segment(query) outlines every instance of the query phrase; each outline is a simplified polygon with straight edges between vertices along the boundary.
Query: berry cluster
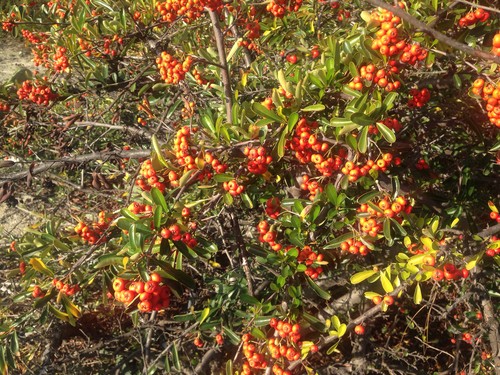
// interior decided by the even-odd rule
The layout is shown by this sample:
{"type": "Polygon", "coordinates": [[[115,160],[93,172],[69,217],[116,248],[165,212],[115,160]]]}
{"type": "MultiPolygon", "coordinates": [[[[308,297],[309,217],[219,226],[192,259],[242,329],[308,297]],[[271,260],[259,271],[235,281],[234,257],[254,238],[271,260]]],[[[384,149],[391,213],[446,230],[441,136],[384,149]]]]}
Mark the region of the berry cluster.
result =
{"type": "Polygon", "coordinates": [[[74,231],[82,238],[84,242],[87,242],[92,245],[102,243],[106,241],[105,237],[102,237],[103,234],[108,227],[113,218],[108,217],[104,211],[100,211],[98,215],[98,221],[90,224],[90,226],[81,221],[75,226],[74,231]]]}
{"type": "Polygon", "coordinates": [[[282,245],[275,242],[277,235],[277,233],[271,229],[268,222],[264,220],[259,222],[257,229],[259,232],[259,241],[263,243],[268,243],[271,248],[275,251],[279,251],[282,249],[282,245]]]}
{"type": "Polygon", "coordinates": [[[32,292],[32,296],[35,298],[41,298],[45,296],[45,292],[42,290],[40,286],[36,285],[35,285],[32,292]]]}
{"type": "Polygon", "coordinates": [[[303,190],[308,191],[310,200],[313,201],[318,193],[320,193],[323,191],[323,187],[321,186],[317,180],[313,180],[307,175],[303,175],[302,178],[302,182],[299,187],[303,190]]]}
{"type": "Polygon", "coordinates": [[[166,52],[162,52],[160,56],[156,59],[156,63],[158,68],[160,72],[161,78],[168,84],[177,84],[185,78],[185,74],[189,71],[193,60],[191,56],[187,56],[183,63],[180,62],[172,56],[166,52]]]}
{"type": "Polygon", "coordinates": [[[21,31],[23,38],[27,40],[29,43],[34,44],[39,44],[44,42],[48,40],[48,35],[45,33],[35,33],[25,29],[21,30],[21,31]]]}
{"type": "Polygon", "coordinates": [[[491,211],[489,215],[492,220],[496,220],[497,223],[500,223],[500,214],[498,212],[492,211],[491,211]]]}
{"type": "Polygon", "coordinates": [[[53,57],[54,63],[53,67],[56,72],[67,72],[69,69],[69,65],[68,58],[66,54],[67,51],[65,47],[58,46],[56,52],[53,57]]]}
{"type": "Polygon", "coordinates": [[[133,202],[128,206],[128,210],[137,215],[140,214],[151,215],[153,210],[153,206],[149,205],[142,204],[138,202],[133,202]]]}
{"type": "MultiPolygon", "coordinates": [[[[381,218],[394,218],[401,223],[402,219],[399,215],[403,212],[410,213],[412,208],[404,197],[400,196],[393,201],[388,197],[381,199],[378,203],[372,202],[370,204],[364,203],[356,210],[360,215],[358,225],[358,227],[362,235],[367,235],[371,237],[376,238],[379,232],[382,231],[383,225],[381,218]]],[[[351,238],[341,243],[340,246],[341,250],[354,254],[359,254],[366,257],[370,250],[366,244],[361,241],[351,238]]]]}
{"type": "Polygon", "coordinates": [[[299,10],[302,4],[302,0],[272,0],[266,5],[266,10],[271,13],[276,17],[280,18],[284,17],[286,11],[295,11],[295,12],[299,10]]]}
{"type": "Polygon", "coordinates": [[[160,232],[161,237],[166,239],[170,239],[173,241],[181,241],[191,248],[196,247],[198,243],[196,239],[192,235],[191,233],[187,232],[183,232],[178,224],[174,224],[167,227],[162,228],[160,232]]]}
{"type": "MultiPolygon", "coordinates": [[[[317,128],[318,124],[316,121],[310,122],[304,118],[300,118],[295,129],[295,133],[291,140],[285,146],[295,152],[295,156],[300,163],[305,164],[310,162],[314,163],[316,168],[323,176],[327,177],[332,176],[334,172],[339,170],[342,164],[342,160],[346,153],[344,149],[339,150],[338,155],[326,157],[326,153],[329,151],[330,147],[328,143],[319,141],[317,135],[313,133],[313,130],[317,128]]],[[[302,190],[310,190],[312,189],[306,188],[302,190]]],[[[313,188],[314,192],[317,188],[313,188]]]]}
{"type": "Polygon", "coordinates": [[[224,190],[229,192],[230,195],[235,196],[239,195],[244,191],[244,187],[243,185],[239,185],[235,179],[232,180],[228,182],[227,181],[223,182],[223,186],[224,190]]]}
{"type": "MultiPolygon", "coordinates": [[[[139,178],[135,180],[136,185],[140,187],[143,191],[149,191],[152,187],[156,187],[163,193],[166,187],[165,182],[161,182],[152,164],[152,160],[148,159],[142,163],[140,170],[140,175],[144,178],[139,178]]],[[[174,181],[177,181],[178,185],[178,177],[175,172],[172,175],[173,178],[177,177],[174,181]]],[[[175,183],[173,185],[171,180],[170,182],[173,187],[175,183]]],[[[167,176],[170,177],[170,174],[167,176]]]]}
{"type": "Polygon", "coordinates": [[[179,165],[185,167],[186,170],[198,169],[195,161],[195,155],[192,151],[190,145],[191,134],[197,132],[199,129],[194,127],[192,130],[189,126],[185,126],[176,132],[176,137],[174,143],[174,150],[177,161],[179,165]]]}
{"type": "MultiPolygon", "coordinates": [[[[208,81],[204,78],[202,76],[200,72],[195,68],[194,68],[192,73],[194,78],[195,78],[196,82],[200,85],[204,85],[208,83],[208,81]]],[[[188,104],[192,107],[191,103],[195,104],[192,102],[191,102],[188,104]]]]}
{"type": "Polygon", "coordinates": [[[2,30],[8,32],[10,32],[15,28],[16,24],[16,15],[13,11],[10,15],[10,17],[6,20],[2,22],[2,30]]]}
{"type": "Polygon", "coordinates": [[[243,353],[246,359],[242,367],[242,374],[251,374],[253,369],[265,369],[267,366],[267,360],[266,362],[264,354],[256,352],[257,348],[255,344],[252,340],[253,338],[251,334],[245,334],[242,336],[243,346],[243,353]]]}
{"type": "Polygon", "coordinates": [[[444,279],[449,280],[459,280],[462,278],[466,279],[469,275],[469,271],[465,268],[461,269],[456,268],[453,264],[449,263],[445,263],[441,268],[436,268],[432,274],[432,278],[437,281],[440,281],[444,279]]]}
{"type": "MultiPolygon", "coordinates": [[[[354,255],[359,254],[363,256],[365,256],[369,253],[370,249],[364,244],[359,240],[356,240],[351,238],[341,243],[340,246],[341,250],[345,252],[348,252],[354,255]]],[[[373,225],[375,229],[377,230],[373,232],[377,234],[380,229],[374,219],[370,219],[373,220],[373,225]]]]}
{"type": "Polygon", "coordinates": [[[56,278],[55,277],[52,281],[52,285],[55,286],[56,289],[65,294],[68,296],[71,296],[77,293],[80,289],[79,285],[76,284],[74,285],[67,284],[60,280],[56,278]]]}
{"type": "Polygon", "coordinates": [[[34,103],[39,105],[43,105],[47,106],[49,103],[57,98],[57,94],[53,93],[50,87],[40,82],[34,82],[29,80],[25,80],[22,84],[17,93],[19,99],[24,100],[26,99],[34,103]]]}
{"type": "Polygon", "coordinates": [[[349,84],[350,88],[360,91],[364,85],[361,79],[370,82],[377,84],[380,88],[384,88],[388,92],[399,89],[401,86],[401,82],[397,80],[390,81],[392,73],[399,73],[399,69],[395,60],[388,60],[388,69],[377,69],[374,64],[364,65],[360,67],[360,76],[355,77],[349,84]]]}
{"type": "Polygon", "coordinates": [[[493,39],[492,46],[492,53],[497,56],[500,56],[500,32],[497,32],[494,37],[493,39]]]}
{"type": "Polygon", "coordinates": [[[0,102],[0,112],[8,112],[10,109],[10,105],[8,103],[4,102],[0,102]]]}
{"type": "Polygon", "coordinates": [[[422,88],[424,89],[414,89],[410,90],[410,94],[412,97],[408,102],[408,106],[411,108],[417,107],[420,108],[424,106],[430,99],[431,98],[430,91],[426,88],[422,88]]]}
{"type": "Polygon", "coordinates": [[[262,146],[253,148],[251,147],[245,147],[244,152],[248,159],[247,167],[249,172],[255,174],[266,174],[268,166],[272,160],[272,156],[268,155],[266,149],[262,146]]]}
{"type": "Polygon", "coordinates": [[[193,340],[193,343],[196,347],[200,348],[204,346],[204,342],[200,339],[202,338],[197,337],[193,340]]]}
{"type": "MultiPolygon", "coordinates": [[[[482,97],[482,98],[486,103],[486,108],[487,114],[491,123],[493,123],[496,127],[500,128],[500,82],[496,87],[490,83],[486,84],[483,78],[479,78],[474,81],[472,91],[475,94],[482,97]]],[[[500,34],[496,34],[498,35],[498,45],[499,57],[500,55],[500,34]]]]}
{"type": "MultiPolygon", "coordinates": [[[[385,125],[390,129],[394,130],[395,133],[399,132],[402,128],[402,126],[398,119],[392,118],[387,118],[380,122],[385,125]]],[[[369,125],[369,128],[368,133],[371,134],[375,134],[373,135],[379,134],[379,132],[378,128],[374,125],[369,125]]],[[[398,164],[395,160],[394,162],[397,166],[398,164]]]]}
{"type": "Polygon", "coordinates": [[[245,35],[245,37],[249,39],[250,41],[243,40],[240,44],[251,50],[256,50],[258,49],[253,40],[257,39],[260,37],[260,33],[261,29],[260,24],[258,20],[253,20],[253,21],[245,23],[245,28],[247,31],[245,35]]]}
{"type": "Polygon", "coordinates": [[[80,49],[84,52],[85,56],[90,57],[92,54],[93,47],[92,47],[91,43],[79,37],[77,40],[79,44],[80,49]]]}
{"type": "MultiPolygon", "coordinates": [[[[489,247],[486,249],[485,254],[488,256],[493,257],[496,255],[500,255],[500,246],[498,246],[500,244],[496,244],[498,245],[496,246],[489,247]]],[[[491,239],[491,243],[490,245],[499,240],[500,239],[495,236],[492,236],[491,239]]],[[[500,222],[498,215],[496,220],[500,222]]]]}
{"type": "MultiPolygon", "coordinates": [[[[204,158],[205,162],[209,164],[216,173],[223,173],[227,170],[228,166],[228,165],[224,163],[224,164],[220,162],[220,160],[214,157],[212,153],[208,152],[206,152],[204,158]]],[[[205,175],[208,179],[209,178],[211,177],[210,173],[206,172],[205,171],[205,175]]]]}
{"type": "Polygon", "coordinates": [[[415,166],[417,170],[429,170],[430,168],[429,164],[424,160],[426,159],[420,158],[415,165],[415,166]]]}
{"type": "Polygon", "coordinates": [[[278,215],[279,215],[281,206],[280,205],[280,201],[278,197],[271,197],[273,198],[269,198],[266,202],[266,206],[265,211],[268,216],[273,219],[277,219],[278,215]]]}
{"type": "Polygon", "coordinates": [[[384,217],[391,218],[395,217],[404,211],[407,214],[411,213],[412,207],[404,197],[400,196],[393,200],[389,197],[381,199],[378,203],[370,202],[374,204],[370,205],[365,203],[360,206],[357,211],[360,213],[368,213],[369,216],[360,217],[359,223],[361,227],[361,231],[366,234],[375,237],[378,232],[373,229],[375,228],[382,229],[375,223],[369,222],[371,217],[375,219],[384,217]]]}
{"type": "Polygon", "coordinates": [[[389,306],[394,304],[394,297],[390,295],[387,295],[383,296],[377,295],[372,297],[372,302],[376,305],[378,305],[383,302],[385,305],[389,306]]]}
{"type": "Polygon", "coordinates": [[[156,1],[156,10],[161,16],[163,21],[170,23],[174,21],[180,16],[187,24],[202,16],[205,7],[211,10],[215,10],[221,6],[222,2],[221,0],[167,0],[165,1],[156,1]]]}
{"type": "Polygon", "coordinates": [[[323,268],[316,262],[323,262],[323,254],[318,254],[312,250],[311,246],[304,246],[299,252],[296,260],[300,263],[304,263],[307,267],[305,274],[312,279],[317,279],[320,274],[323,273],[323,268]]]}
{"type": "MultiPolygon", "coordinates": [[[[398,56],[401,62],[413,65],[418,61],[424,60],[427,56],[427,51],[418,44],[409,44],[404,40],[399,38],[398,33],[398,26],[401,22],[400,18],[396,16],[391,12],[384,9],[378,8],[378,12],[372,13],[371,18],[381,23],[380,24],[380,28],[376,33],[376,38],[372,43],[372,49],[377,50],[384,56],[398,56]]],[[[400,7],[404,8],[404,4],[400,3],[400,7]]]]}
{"type": "Polygon", "coordinates": [[[489,12],[488,12],[481,8],[477,8],[473,13],[472,11],[468,13],[464,16],[460,18],[459,22],[459,26],[461,27],[465,27],[474,25],[479,22],[485,22],[489,19],[490,15],[489,12]]]}
{"type": "Polygon", "coordinates": [[[46,68],[50,67],[49,57],[51,50],[51,49],[48,45],[44,44],[38,44],[32,50],[33,58],[33,62],[35,66],[42,66],[46,68]]]}
{"type": "Polygon", "coordinates": [[[144,312],[159,311],[167,308],[170,304],[170,289],[163,281],[162,277],[157,273],[152,273],[149,277],[149,282],[137,281],[129,282],[121,278],[116,278],[113,282],[114,297],[117,301],[130,306],[134,301],[138,300],[137,307],[139,311],[144,312]]]}
{"type": "MultiPolygon", "coordinates": [[[[356,182],[359,178],[368,174],[371,170],[375,171],[379,171],[385,172],[390,165],[394,162],[396,162],[396,158],[393,158],[393,154],[387,153],[382,155],[382,158],[375,161],[368,159],[364,166],[357,165],[351,161],[347,161],[342,169],[341,167],[341,172],[348,177],[349,182],[356,182]]],[[[400,161],[398,159],[398,164],[400,161]]]]}

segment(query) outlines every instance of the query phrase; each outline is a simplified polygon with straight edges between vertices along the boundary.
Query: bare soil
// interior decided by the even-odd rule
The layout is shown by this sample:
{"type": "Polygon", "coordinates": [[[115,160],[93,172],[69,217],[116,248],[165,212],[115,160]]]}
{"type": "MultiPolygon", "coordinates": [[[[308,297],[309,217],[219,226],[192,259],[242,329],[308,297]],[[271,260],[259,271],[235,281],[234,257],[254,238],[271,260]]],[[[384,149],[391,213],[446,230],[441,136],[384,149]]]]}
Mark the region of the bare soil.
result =
{"type": "MultiPolygon", "coordinates": [[[[4,33],[0,33],[0,83],[7,81],[17,72],[21,69],[34,69],[35,67],[31,59],[31,51],[20,40],[16,39],[9,35],[4,33]]],[[[18,208],[3,202],[0,206],[0,246],[4,245],[14,238],[21,236],[24,232],[24,228],[34,223],[37,219],[30,215],[28,210],[23,210],[21,206],[18,208]]],[[[0,169],[0,174],[3,172],[0,169]]]]}

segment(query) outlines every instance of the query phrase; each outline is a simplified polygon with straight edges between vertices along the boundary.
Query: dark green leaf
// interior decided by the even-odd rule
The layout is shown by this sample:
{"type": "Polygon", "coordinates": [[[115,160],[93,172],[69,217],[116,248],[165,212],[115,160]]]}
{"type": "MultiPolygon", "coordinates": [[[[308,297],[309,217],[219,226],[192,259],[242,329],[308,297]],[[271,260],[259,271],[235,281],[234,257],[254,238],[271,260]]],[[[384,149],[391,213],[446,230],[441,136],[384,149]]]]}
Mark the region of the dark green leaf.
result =
{"type": "Polygon", "coordinates": [[[255,102],[252,106],[253,111],[259,115],[270,120],[272,120],[279,123],[283,122],[284,119],[274,112],[268,109],[263,105],[261,103],[255,102]]]}
{"type": "Polygon", "coordinates": [[[396,137],[393,130],[389,129],[387,126],[382,123],[378,122],[376,125],[378,129],[386,141],[390,143],[394,143],[396,139],[396,137]]]}

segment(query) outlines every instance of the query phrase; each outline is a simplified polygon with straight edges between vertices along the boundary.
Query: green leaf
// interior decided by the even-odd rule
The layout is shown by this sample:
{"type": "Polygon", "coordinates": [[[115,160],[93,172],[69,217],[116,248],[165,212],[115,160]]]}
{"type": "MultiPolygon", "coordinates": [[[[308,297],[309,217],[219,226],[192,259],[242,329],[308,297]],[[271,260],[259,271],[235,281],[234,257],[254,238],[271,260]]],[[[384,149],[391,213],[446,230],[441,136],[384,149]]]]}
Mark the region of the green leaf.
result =
{"type": "Polygon", "coordinates": [[[127,208],[122,208],[120,211],[121,215],[125,217],[126,218],[130,219],[134,221],[138,221],[139,219],[139,217],[133,213],[127,208]]]}
{"type": "Polygon", "coordinates": [[[182,187],[186,185],[190,179],[193,173],[195,173],[195,169],[190,169],[192,170],[189,170],[182,175],[179,180],[179,187],[182,187]]]}
{"type": "Polygon", "coordinates": [[[252,201],[248,194],[245,192],[243,192],[240,196],[242,200],[246,207],[252,209],[254,206],[252,201]]]}
{"type": "Polygon", "coordinates": [[[332,118],[330,121],[330,125],[336,127],[343,127],[355,125],[350,119],[342,118],[332,118]]]}
{"type": "Polygon", "coordinates": [[[310,277],[306,277],[307,281],[310,287],[314,290],[317,295],[326,300],[330,300],[331,298],[331,294],[319,287],[310,277]]]}
{"type": "Polygon", "coordinates": [[[368,133],[369,127],[364,126],[358,138],[358,151],[361,153],[366,153],[368,144],[368,133]]]}
{"type": "Polygon", "coordinates": [[[329,202],[335,205],[337,201],[337,192],[333,184],[331,183],[329,183],[326,187],[326,192],[329,202]]]}
{"type": "Polygon", "coordinates": [[[157,206],[154,210],[153,222],[155,229],[160,229],[161,225],[161,221],[163,212],[163,210],[161,206],[157,206]]]}
{"type": "Polygon", "coordinates": [[[396,141],[396,137],[393,131],[394,130],[389,129],[385,124],[378,122],[377,121],[376,127],[377,125],[377,128],[380,132],[386,141],[390,143],[394,143],[396,141]]]}
{"type": "Polygon", "coordinates": [[[226,375],[233,375],[233,363],[231,359],[229,359],[226,363],[225,370],[226,368],[226,375]]]}
{"type": "Polygon", "coordinates": [[[17,334],[17,331],[14,331],[12,335],[10,337],[10,348],[11,352],[15,355],[17,355],[19,351],[19,342],[17,334]]]}
{"type": "Polygon", "coordinates": [[[482,259],[484,252],[485,251],[481,252],[480,252],[468,260],[467,261],[465,268],[468,270],[470,270],[476,267],[478,261],[482,259]]]}
{"type": "Polygon", "coordinates": [[[159,206],[163,209],[163,212],[168,212],[168,209],[164,196],[158,188],[154,187],[150,191],[152,199],[155,204],[159,206]]]}
{"type": "Polygon", "coordinates": [[[391,282],[387,276],[386,276],[385,272],[381,271],[380,276],[381,283],[383,288],[386,293],[390,293],[393,292],[394,288],[391,282]]]}
{"type": "Polygon", "coordinates": [[[390,218],[391,221],[393,226],[395,227],[402,236],[406,236],[407,235],[407,231],[403,228],[399,222],[393,218],[390,218]]]}
{"type": "Polygon", "coordinates": [[[228,192],[226,192],[223,196],[223,200],[225,205],[230,206],[233,204],[234,200],[233,196],[228,192]]]}
{"type": "Polygon", "coordinates": [[[50,270],[40,258],[31,258],[29,261],[30,265],[37,271],[50,277],[54,277],[54,274],[52,270],[50,270]]]}
{"type": "Polygon", "coordinates": [[[354,237],[354,235],[352,232],[348,232],[336,238],[332,241],[327,244],[327,245],[323,247],[325,250],[337,248],[343,242],[354,237]]]}
{"type": "Polygon", "coordinates": [[[355,285],[360,283],[369,278],[377,273],[377,271],[373,270],[366,270],[357,273],[352,276],[351,276],[350,280],[351,284],[355,285]]]}
{"type": "Polygon", "coordinates": [[[372,125],[374,121],[368,116],[362,113],[355,113],[351,115],[350,120],[356,124],[363,126],[365,126],[372,125]]]}
{"type": "Polygon", "coordinates": [[[303,112],[313,112],[322,111],[326,108],[324,104],[318,103],[320,104],[316,104],[308,106],[302,109],[303,112]]]}
{"type": "Polygon", "coordinates": [[[350,86],[345,85],[344,87],[343,85],[342,91],[346,94],[352,96],[356,98],[360,98],[362,95],[362,93],[349,87],[350,86]]]}
{"type": "Polygon", "coordinates": [[[421,290],[420,285],[417,281],[414,293],[413,300],[415,304],[420,304],[422,300],[422,294],[421,290]]]}
{"type": "Polygon", "coordinates": [[[341,324],[340,320],[337,315],[333,315],[331,318],[331,321],[336,331],[337,330],[338,330],[341,324]]]}
{"type": "Polygon", "coordinates": [[[398,95],[395,91],[388,93],[386,97],[384,98],[383,105],[384,109],[387,111],[391,109],[392,109],[394,101],[395,101],[398,95]]]}
{"type": "Polygon", "coordinates": [[[373,190],[362,195],[358,200],[359,203],[362,204],[367,203],[367,202],[372,200],[372,199],[380,194],[381,193],[377,190],[373,190]]]}
{"type": "Polygon", "coordinates": [[[263,105],[261,103],[255,102],[252,106],[253,111],[259,115],[270,120],[272,120],[279,123],[282,123],[284,119],[274,112],[268,109],[263,105]]]}
{"type": "Polygon", "coordinates": [[[156,264],[167,273],[169,277],[181,283],[187,287],[191,289],[196,289],[196,283],[192,277],[184,272],[180,270],[174,268],[169,264],[165,262],[152,257],[151,262],[156,264]]]}
{"type": "Polygon", "coordinates": [[[210,313],[210,309],[211,308],[207,307],[202,311],[199,321],[200,326],[206,319],[209,315],[210,313]]]}
{"type": "Polygon", "coordinates": [[[287,129],[288,132],[290,132],[293,130],[299,119],[299,115],[297,112],[293,112],[288,118],[287,129]]]}
{"type": "Polygon", "coordinates": [[[285,146],[287,138],[288,133],[287,132],[285,128],[281,133],[280,138],[276,146],[276,153],[279,159],[280,159],[284,156],[285,150],[285,146]]]}
{"type": "Polygon", "coordinates": [[[98,269],[106,267],[113,265],[121,265],[123,261],[123,256],[119,256],[113,253],[111,254],[105,254],[99,257],[97,262],[94,266],[94,268],[98,269]]]}
{"type": "Polygon", "coordinates": [[[162,165],[166,167],[167,165],[167,163],[163,156],[163,154],[160,145],[157,140],[156,135],[153,135],[151,138],[152,146],[158,160],[162,165]]]}
{"type": "Polygon", "coordinates": [[[327,350],[326,354],[329,355],[330,355],[335,352],[338,352],[337,348],[340,342],[340,340],[339,340],[327,350]]]}
{"type": "Polygon", "coordinates": [[[181,365],[177,348],[175,341],[174,341],[171,349],[173,364],[177,371],[181,371],[181,365]]]}
{"type": "Polygon", "coordinates": [[[226,336],[228,337],[232,344],[237,345],[239,344],[241,340],[239,336],[233,331],[229,328],[225,326],[223,326],[223,330],[226,336]]]}
{"type": "Polygon", "coordinates": [[[224,174],[215,174],[213,177],[214,180],[219,183],[222,182],[228,182],[232,180],[234,180],[234,176],[232,174],[226,173],[222,173],[224,174]]]}
{"type": "Polygon", "coordinates": [[[339,338],[343,336],[343,334],[344,336],[347,330],[347,326],[346,324],[342,324],[338,327],[337,332],[337,334],[339,338]]]}
{"type": "Polygon", "coordinates": [[[391,229],[391,220],[390,222],[389,218],[385,218],[383,224],[383,233],[385,238],[390,242],[392,242],[391,229]]]}
{"type": "Polygon", "coordinates": [[[75,316],[73,317],[78,318],[81,316],[81,312],[79,308],[74,304],[72,302],[64,293],[60,293],[60,300],[65,308],[67,313],[70,315],[75,316]]]}

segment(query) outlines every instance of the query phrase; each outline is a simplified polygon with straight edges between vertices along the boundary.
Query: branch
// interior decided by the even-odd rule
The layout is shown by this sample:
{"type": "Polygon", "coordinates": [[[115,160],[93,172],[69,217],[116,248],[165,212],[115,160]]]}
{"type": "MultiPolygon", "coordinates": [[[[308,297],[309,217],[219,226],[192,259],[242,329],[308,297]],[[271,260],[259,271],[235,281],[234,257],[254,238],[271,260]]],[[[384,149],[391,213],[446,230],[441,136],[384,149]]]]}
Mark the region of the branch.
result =
{"type": "Polygon", "coordinates": [[[212,24],[218,52],[219,58],[219,62],[221,66],[221,76],[224,89],[225,98],[226,114],[226,119],[228,123],[232,124],[232,92],[230,82],[230,76],[228,67],[224,43],[223,34],[220,27],[218,16],[216,12],[211,10],[208,10],[212,24]]]}
{"type": "Polygon", "coordinates": [[[246,246],[241,231],[238,220],[233,210],[230,211],[231,224],[233,228],[237,243],[240,251],[240,255],[242,267],[244,271],[247,282],[248,294],[252,297],[254,294],[251,275],[250,269],[248,263],[248,256],[246,246]]]}
{"type": "Polygon", "coordinates": [[[390,11],[413,26],[428,34],[443,43],[454,49],[464,52],[464,53],[486,61],[494,62],[500,65],[500,58],[492,54],[471,47],[465,44],[461,43],[434,29],[409,14],[400,8],[388,4],[381,0],[363,0],[366,2],[374,6],[383,8],[390,11]]]}
{"type": "MultiPolygon", "coordinates": [[[[119,151],[103,152],[99,152],[88,154],[72,157],[67,157],[55,160],[39,162],[40,163],[33,162],[33,164],[39,164],[31,170],[31,175],[33,176],[54,168],[62,167],[69,164],[78,164],[98,160],[106,160],[114,158],[118,159],[123,158],[129,158],[136,159],[150,156],[152,150],[117,150],[119,151]]],[[[23,171],[6,175],[0,177],[0,183],[3,182],[18,180],[26,178],[30,174],[29,170],[23,171]]],[[[19,162],[18,164],[23,164],[30,163],[32,162],[19,162]]]]}

